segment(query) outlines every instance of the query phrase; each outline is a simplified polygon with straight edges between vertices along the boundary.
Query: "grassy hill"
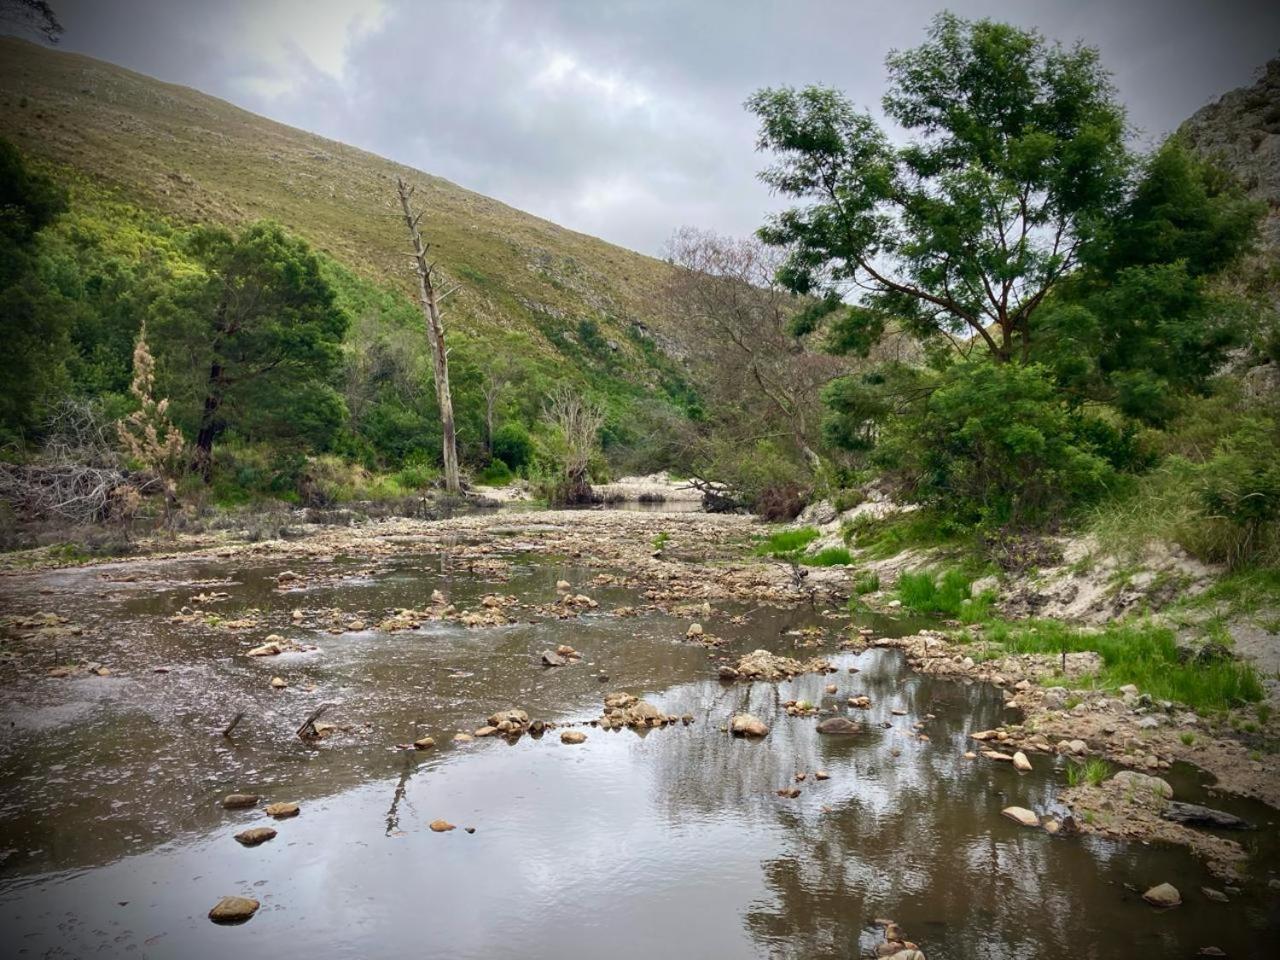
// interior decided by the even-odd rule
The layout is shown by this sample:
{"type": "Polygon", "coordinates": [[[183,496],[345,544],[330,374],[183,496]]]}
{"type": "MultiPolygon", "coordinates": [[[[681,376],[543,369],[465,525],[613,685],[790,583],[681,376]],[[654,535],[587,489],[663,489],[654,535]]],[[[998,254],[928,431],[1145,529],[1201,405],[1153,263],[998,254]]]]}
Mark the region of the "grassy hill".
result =
{"type": "Polygon", "coordinates": [[[214,222],[233,226],[266,217],[277,220],[361,278],[409,295],[413,287],[404,231],[395,207],[394,184],[397,174],[417,185],[416,202],[427,210],[423,231],[435,247],[441,268],[462,287],[450,303],[451,328],[493,341],[497,350],[514,333],[522,351],[532,350],[553,367],[572,365],[588,377],[596,373],[644,394],[670,382],[674,368],[668,357],[680,354],[679,332],[665,323],[658,307],[667,266],[660,261],[566,229],[435,177],[352,147],[271,121],[189,88],[165,83],[93,58],[56,51],[15,38],[0,38],[0,134],[51,168],[83,177],[117,197],[179,223],[214,222]]]}

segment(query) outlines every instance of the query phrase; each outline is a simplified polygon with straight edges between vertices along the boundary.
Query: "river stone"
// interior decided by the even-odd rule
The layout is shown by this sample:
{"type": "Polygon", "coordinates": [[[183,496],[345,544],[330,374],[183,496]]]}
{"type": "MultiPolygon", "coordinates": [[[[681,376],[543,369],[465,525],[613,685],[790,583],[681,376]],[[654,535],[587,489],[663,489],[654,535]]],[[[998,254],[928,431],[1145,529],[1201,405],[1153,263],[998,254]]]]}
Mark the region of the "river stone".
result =
{"type": "Polygon", "coordinates": [[[1225,903],[1229,902],[1229,898],[1224,892],[1208,887],[1201,887],[1201,893],[1208,899],[1215,902],[1225,903]]]}
{"type": "Polygon", "coordinates": [[[1117,773],[1111,778],[1113,782],[1137,793],[1155,794],[1167,799],[1173,797],[1173,788],[1168,782],[1161,778],[1129,770],[1124,770],[1117,773]]]}
{"type": "Polygon", "coordinates": [[[1026,827],[1038,827],[1040,824],[1040,820],[1037,814],[1030,810],[1016,806],[1010,806],[1000,811],[1003,815],[1026,827]]]}
{"type": "Polygon", "coordinates": [[[456,826],[443,819],[438,819],[433,821],[429,824],[429,828],[434,832],[441,833],[454,830],[456,826]]]}
{"type": "Polygon", "coordinates": [[[245,830],[235,835],[235,839],[244,846],[249,847],[255,846],[273,839],[278,834],[275,829],[268,827],[258,827],[245,830]]]}
{"type": "Polygon", "coordinates": [[[584,743],[587,739],[586,734],[580,731],[572,730],[567,730],[562,732],[560,738],[562,743],[569,744],[579,744],[584,743]]]}
{"type": "Polygon", "coordinates": [[[1228,813],[1196,804],[1170,801],[1160,813],[1162,819],[1194,826],[1207,826],[1222,829],[1250,829],[1251,825],[1247,821],[1228,813]]]}
{"type": "Polygon", "coordinates": [[[270,685],[273,689],[280,690],[287,688],[288,684],[282,677],[276,676],[271,679],[270,685]]]}
{"type": "Polygon", "coordinates": [[[769,732],[769,727],[762,721],[753,715],[747,714],[737,714],[732,719],[730,728],[733,735],[752,737],[765,737],[769,732]]]}
{"type": "Polygon", "coordinates": [[[274,818],[281,819],[290,818],[296,816],[300,813],[300,808],[298,803],[294,802],[278,802],[267,805],[263,811],[268,815],[274,818]]]}
{"type": "Polygon", "coordinates": [[[1145,901],[1154,906],[1165,908],[1175,907],[1181,904],[1180,894],[1176,887],[1168,883],[1161,883],[1147,890],[1142,896],[1145,901]]]}
{"type": "Polygon", "coordinates": [[[541,655],[541,661],[544,666],[551,667],[556,667],[565,665],[565,659],[553,651],[549,650],[544,650],[541,655]]]}
{"type": "Polygon", "coordinates": [[[814,776],[815,780],[822,781],[829,779],[830,775],[826,770],[820,770],[815,771],[814,776]]]}
{"type": "Polygon", "coordinates": [[[430,736],[425,736],[413,742],[414,748],[418,750],[426,750],[435,746],[434,738],[430,736]]]}
{"type": "Polygon", "coordinates": [[[259,801],[258,795],[236,793],[232,793],[223,798],[222,805],[225,809],[242,809],[256,806],[259,801]]]}
{"type": "Polygon", "coordinates": [[[738,671],[729,665],[721,665],[718,670],[718,675],[721,680],[730,681],[738,679],[738,671]]]}
{"type": "Polygon", "coordinates": [[[1025,753],[1021,751],[1018,751],[1013,754],[1012,761],[1014,768],[1022,772],[1027,772],[1032,770],[1032,765],[1025,753]]]}
{"type": "Polygon", "coordinates": [[[250,919],[256,912],[261,904],[254,899],[237,896],[228,896],[221,899],[209,912],[209,919],[216,923],[231,924],[242,923],[250,919]]]}
{"type": "Polygon", "coordinates": [[[702,637],[704,634],[704,629],[701,623],[694,622],[690,625],[686,632],[686,639],[694,639],[702,637]]]}
{"type": "Polygon", "coordinates": [[[817,724],[817,732],[821,734],[838,735],[847,735],[860,733],[862,729],[860,724],[845,717],[837,716],[825,719],[817,724]]]}

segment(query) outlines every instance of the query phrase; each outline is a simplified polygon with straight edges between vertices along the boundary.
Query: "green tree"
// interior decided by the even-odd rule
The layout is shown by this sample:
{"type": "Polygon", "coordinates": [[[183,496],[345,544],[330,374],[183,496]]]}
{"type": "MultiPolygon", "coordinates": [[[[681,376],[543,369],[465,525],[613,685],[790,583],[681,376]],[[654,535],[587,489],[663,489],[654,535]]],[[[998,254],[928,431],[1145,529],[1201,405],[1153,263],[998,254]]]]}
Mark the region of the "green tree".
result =
{"type": "Polygon", "coordinates": [[[168,296],[155,300],[150,325],[167,361],[172,382],[170,396],[184,396],[195,439],[193,467],[208,482],[215,441],[232,426],[245,433],[305,440],[320,448],[341,424],[346,409],[331,384],[341,364],[340,347],[348,317],[335,305],[333,291],[321,273],[319,260],[303,240],[289,235],[277,224],[259,221],[237,236],[223,229],[201,228],[191,236],[191,254],[204,270],[168,296]]]}
{"type": "Polygon", "coordinates": [[[0,339],[5,344],[4,387],[0,392],[0,434],[19,438],[35,426],[42,404],[66,388],[65,362],[70,348],[69,334],[74,308],[42,274],[39,241],[41,233],[68,209],[66,193],[49,178],[30,170],[16,147],[0,139],[0,339]]]}
{"type": "Polygon", "coordinates": [[[883,100],[884,113],[914,137],[905,146],[897,147],[869,114],[859,111],[838,91],[821,87],[764,89],[746,104],[760,119],[759,147],[777,158],[760,176],[778,193],[806,203],[775,215],[759,233],[763,240],[792,250],[779,276],[794,292],[821,295],[845,345],[867,352],[892,320],[920,338],[977,338],[997,362],[1029,358],[1034,316],[1056,284],[1078,264],[1082,250],[1120,203],[1130,159],[1124,145],[1125,118],[1095,49],[1079,45],[1065,50],[1037,33],[986,20],[971,22],[946,13],[935,18],[924,45],[888,57],[890,88],[883,100]]]}

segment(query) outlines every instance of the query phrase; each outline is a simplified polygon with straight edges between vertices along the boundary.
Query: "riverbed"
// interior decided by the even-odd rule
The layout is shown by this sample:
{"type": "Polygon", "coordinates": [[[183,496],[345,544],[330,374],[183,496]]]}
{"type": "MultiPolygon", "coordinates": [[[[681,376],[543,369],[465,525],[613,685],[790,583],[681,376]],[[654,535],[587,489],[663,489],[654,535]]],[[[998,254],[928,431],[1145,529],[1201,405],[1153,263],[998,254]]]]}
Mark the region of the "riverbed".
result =
{"type": "MultiPolygon", "coordinates": [[[[862,957],[884,940],[880,919],[893,919],[930,958],[1190,957],[1212,945],[1233,957],[1271,957],[1280,929],[1275,892],[1252,883],[1218,904],[1199,891],[1222,886],[1184,849],[1030,831],[999,814],[1008,805],[1061,814],[1064,761],[1040,755],[1029,772],[964,756],[971,734],[1007,719],[997,688],[913,673],[897,650],[840,648],[862,626],[883,637],[919,630],[921,621],[849,615],[819,588],[741,559],[753,527],[748,520],[634,513],[618,519],[550,513],[448,526],[400,522],[353,539],[334,535],[6,577],[0,585],[0,616],[63,618],[5,647],[0,758],[0,914],[5,956],[585,958],[862,957]],[[798,657],[827,656],[835,671],[776,683],[722,683],[716,665],[758,648],[798,657]],[[688,722],[638,732],[595,728],[606,692],[627,691],[688,722]],[[554,725],[543,737],[455,739],[509,706],[554,725]],[[784,703],[803,700],[862,722],[858,735],[822,737],[813,716],[787,716],[784,703]],[[220,804],[233,791],[300,804],[300,816],[280,821],[220,804]],[[260,900],[259,913],[238,927],[211,924],[206,912],[228,894],[260,900]],[[1158,912],[1139,895],[1161,881],[1180,888],[1183,905],[1158,912]],[[731,737],[723,728],[747,711],[772,728],[758,741],[731,737]],[[298,738],[297,726],[321,703],[334,729],[320,741],[298,738]],[[399,610],[454,609],[411,629],[383,629],[399,610]],[[273,826],[279,835],[258,847],[242,848],[233,835],[250,826],[273,826]],[[245,656],[270,634],[302,648],[270,657],[245,656]],[[540,655],[565,644],[581,655],[564,666],[543,667],[540,655]],[[564,728],[586,733],[584,744],[561,743],[564,728]],[[695,620],[716,643],[685,636],[695,620]],[[465,625],[472,610],[504,622],[465,625]],[[845,705],[865,694],[869,711],[845,705]],[[435,748],[405,748],[429,736],[435,748]]],[[[1242,801],[1233,808],[1265,828],[1252,843],[1258,872],[1274,869],[1275,810],[1242,801]]],[[[1191,769],[1174,778],[1188,796],[1201,790],[1191,769]]]]}

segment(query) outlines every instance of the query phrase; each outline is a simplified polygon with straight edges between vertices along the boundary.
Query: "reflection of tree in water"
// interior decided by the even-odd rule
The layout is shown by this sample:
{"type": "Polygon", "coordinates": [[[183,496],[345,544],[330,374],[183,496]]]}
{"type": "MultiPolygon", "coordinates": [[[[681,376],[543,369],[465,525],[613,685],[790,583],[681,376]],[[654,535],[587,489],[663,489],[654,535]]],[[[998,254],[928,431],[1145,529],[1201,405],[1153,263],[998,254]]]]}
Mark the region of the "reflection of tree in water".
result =
{"type": "Polygon", "coordinates": [[[745,927],[769,955],[787,957],[857,956],[876,942],[869,920],[880,915],[899,920],[910,935],[930,944],[929,956],[1047,957],[1045,943],[1059,944],[1064,957],[1090,956],[1073,932],[1071,896],[1099,888],[1100,861],[1081,842],[1027,832],[1000,818],[999,810],[1012,803],[1043,808],[1053,801],[1048,758],[1038,759],[1038,772],[1021,778],[1007,765],[961,759],[971,732],[998,724],[1002,709],[999,693],[988,686],[940,680],[910,673],[899,655],[878,651],[861,658],[862,674],[805,677],[788,684],[698,685],[673,692],[671,702],[703,703],[703,735],[674,737],[655,757],[655,797],[673,823],[689,821],[692,811],[706,820],[760,818],[776,827],[777,842],[761,839],[762,874],[772,897],[743,906],[745,927]],[[788,718],[780,704],[791,698],[838,704],[862,692],[872,698],[873,710],[847,712],[869,724],[864,733],[850,738],[821,737],[814,718],[788,718]],[[765,741],[747,743],[718,730],[736,712],[753,712],[773,728],[765,741]],[[833,779],[819,784],[805,780],[799,800],[779,799],[774,791],[791,783],[796,771],[830,770],[833,779]],[[929,712],[937,716],[925,726],[931,742],[914,740],[910,725],[929,712]],[[841,687],[836,698],[822,695],[829,681],[841,687]],[[892,707],[906,708],[908,716],[892,717],[892,707]]]}

